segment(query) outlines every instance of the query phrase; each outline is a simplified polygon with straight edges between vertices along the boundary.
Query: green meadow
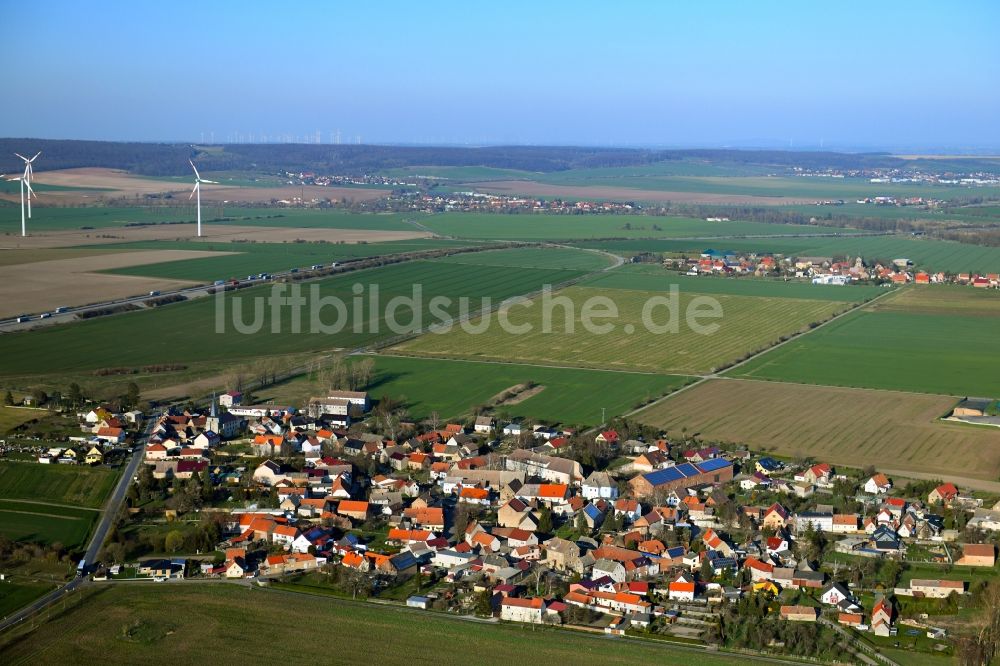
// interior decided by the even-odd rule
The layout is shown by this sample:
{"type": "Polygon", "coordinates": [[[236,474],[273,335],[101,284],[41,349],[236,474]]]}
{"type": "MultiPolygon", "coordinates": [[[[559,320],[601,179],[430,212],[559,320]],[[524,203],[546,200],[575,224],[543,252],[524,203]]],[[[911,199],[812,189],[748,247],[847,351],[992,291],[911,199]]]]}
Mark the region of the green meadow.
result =
{"type": "Polygon", "coordinates": [[[44,465],[32,462],[0,461],[0,500],[29,500],[95,508],[103,506],[113,487],[117,474],[110,469],[71,465],[44,465]]]}
{"type": "Polygon", "coordinates": [[[0,500],[0,533],[13,541],[31,542],[42,544],[49,544],[60,542],[69,549],[83,546],[100,513],[98,511],[37,503],[0,500]]]}
{"type": "MultiPolygon", "coordinates": [[[[596,425],[601,423],[602,407],[608,419],[623,414],[686,383],[690,379],[681,376],[533,366],[515,363],[490,363],[392,356],[375,356],[375,379],[371,393],[377,400],[387,396],[404,403],[411,418],[422,419],[436,411],[442,419],[453,420],[470,416],[474,408],[486,404],[506,389],[530,382],[540,386],[533,395],[513,404],[496,406],[492,411],[510,416],[576,425],[596,425]]],[[[317,387],[303,378],[271,391],[277,401],[302,400],[317,387]]]]}
{"type": "MultiPolygon", "coordinates": [[[[757,358],[731,372],[733,376],[814,384],[938,393],[960,396],[1000,396],[1000,356],[997,352],[997,342],[1000,337],[1000,308],[984,309],[981,303],[975,308],[963,303],[961,297],[935,299],[934,307],[922,308],[919,303],[921,293],[929,293],[937,287],[908,287],[899,304],[892,296],[885,304],[881,301],[757,358]]],[[[965,287],[971,298],[1000,298],[995,293],[983,297],[965,287]]]]}
{"type": "Polygon", "coordinates": [[[0,651],[9,666],[41,663],[75,663],[130,664],[161,661],[166,654],[173,665],[204,664],[207,654],[224,645],[224,663],[257,663],[274,660],[295,663],[316,661],[319,648],[324,660],[340,664],[371,664],[435,663],[444,666],[469,664],[471,648],[477,664],[504,666],[526,655],[544,663],[565,663],[580,660],[612,666],[633,666],[639,662],[678,666],[696,661],[703,666],[723,666],[747,662],[747,658],[674,647],[663,641],[609,640],[604,636],[507,624],[480,623],[431,612],[341,600],[323,596],[224,584],[210,585],[107,585],[35,628],[24,626],[0,636],[0,651]],[[309,622],[290,622],[276,634],[274,618],[287,615],[292,608],[309,622]],[[320,649],[315,637],[322,636],[326,646],[320,649]]]}

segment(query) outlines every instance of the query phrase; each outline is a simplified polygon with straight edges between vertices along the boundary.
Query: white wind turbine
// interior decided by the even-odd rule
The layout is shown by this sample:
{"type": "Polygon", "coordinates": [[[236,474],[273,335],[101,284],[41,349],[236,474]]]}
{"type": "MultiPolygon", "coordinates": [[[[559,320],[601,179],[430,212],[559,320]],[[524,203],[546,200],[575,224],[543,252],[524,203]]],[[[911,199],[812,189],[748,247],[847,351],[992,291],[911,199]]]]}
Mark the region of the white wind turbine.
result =
{"type": "Polygon", "coordinates": [[[27,217],[31,219],[31,202],[30,198],[34,194],[30,187],[31,180],[33,179],[33,168],[32,163],[41,155],[41,150],[32,157],[29,159],[17,153],[14,154],[25,162],[25,169],[22,177],[29,190],[29,196],[27,204],[27,217]]]}
{"type": "Polygon", "coordinates": [[[25,191],[27,188],[28,200],[28,206],[30,206],[30,198],[35,195],[28,180],[24,175],[12,178],[7,178],[9,182],[20,181],[21,209],[22,237],[26,237],[25,197],[25,191]]]}
{"type": "Polygon", "coordinates": [[[191,195],[189,195],[189,200],[197,194],[197,236],[202,237],[201,219],[200,186],[202,183],[217,184],[217,182],[201,178],[199,173],[190,158],[189,161],[196,177],[196,182],[192,191],[191,195]]]}

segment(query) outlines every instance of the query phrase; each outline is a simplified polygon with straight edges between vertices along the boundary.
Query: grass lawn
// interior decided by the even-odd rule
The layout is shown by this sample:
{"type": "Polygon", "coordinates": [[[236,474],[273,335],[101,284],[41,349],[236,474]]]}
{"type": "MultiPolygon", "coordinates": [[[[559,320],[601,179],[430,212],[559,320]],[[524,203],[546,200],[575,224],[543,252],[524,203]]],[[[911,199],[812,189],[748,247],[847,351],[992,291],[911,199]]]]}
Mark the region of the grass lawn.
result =
{"type": "Polygon", "coordinates": [[[171,664],[204,664],[207,654],[220,654],[213,646],[224,646],[224,663],[256,663],[278,659],[292,664],[316,661],[318,635],[323,637],[325,659],[335,663],[356,664],[469,664],[470,649],[475,650],[475,663],[505,665],[526,654],[544,663],[578,662],[633,666],[637,663],[722,665],[744,663],[747,659],[682,650],[669,645],[620,640],[562,631],[458,621],[428,612],[342,601],[329,597],[239,587],[231,585],[146,585],[107,586],[32,632],[26,627],[0,636],[0,651],[10,666],[37,662],[127,664],[155,661],[169,655],[171,664]],[[290,622],[276,635],[274,617],[293,613],[310,621],[290,622]]]}
{"type": "MultiPolygon", "coordinates": [[[[313,313],[308,305],[302,308],[301,333],[293,333],[291,307],[280,309],[279,320],[272,321],[272,308],[266,303],[272,288],[266,285],[226,295],[224,326],[216,327],[216,298],[204,298],[165,307],[1,336],[0,353],[5,359],[0,374],[17,376],[67,373],[98,368],[216,360],[237,361],[261,356],[357,347],[394,336],[386,321],[390,300],[396,296],[412,298],[415,286],[422,290],[422,308],[415,309],[425,326],[442,319],[429,308],[434,295],[452,299],[444,310],[449,317],[459,313],[462,297],[467,298],[466,309],[476,313],[489,298],[494,305],[507,298],[541,289],[544,284],[558,284],[585,274],[579,270],[538,268],[498,271],[495,267],[462,265],[427,261],[415,261],[332,277],[300,285],[306,301],[314,287],[322,298],[338,298],[344,309],[317,302],[318,317],[329,330],[340,326],[340,330],[310,332],[313,313]],[[255,312],[261,312],[259,332],[241,334],[232,323],[236,314],[235,300],[242,304],[240,319],[249,327],[255,320],[255,312]],[[377,312],[369,306],[376,288],[379,294],[377,312]],[[361,286],[363,298],[355,298],[354,285],[361,286]]],[[[410,327],[415,310],[405,303],[393,313],[401,326],[410,327]]]]}
{"type": "MultiPolygon", "coordinates": [[[[673,390],[688,381],[687,377],[523,365],[384,356],[376,356],[375,361],[376,378],[371,393],[376,399],[388,396],[404,399],[411,417],[421,419],[436,411],[442,419],[451,420],[471,414],[472,408],[485,403],[506,389],[531,381],[543,387],[541,391],[518,403],[501,406],[494,409],[516,417],[542,419],[566,424],[593,425],[600,423],[602,406],[609,418],[625,413],[641,403],[673,390]]],[[[314,383],[303,378],[263,392],[264,396],[279,403],[303,401],[322,389],[314,383]]]]}
{"type": "Polygon", "coordinates": [[[70,465],[45,465],[29,462],[0,461],[0,499],[15,499],[66,504],[83,507],[99,508],[103,506],[117,479],[117,473],[107,468],[70,465]]]}
{"type": "Polygon", "coordinates": [[[23,424],[33,420],[42,418],[48,415],[47,410],[4,406],[0,408],[0,434],[4,434],[23,424]]]}
{"type": "Polygon", "coordinates": [[[63,507],[34,503],[10,501],[0,501],[0,533],[15,541],[34,542],[48,544],[60,542],[69,549],[83,545],[100,513],[92,510],[63,507]]]}
{"type": "Polygon", "coordinates": [[[925,308],[918,299],[922,293],[914,287],[906,291],[905,298],[891,297],[766,354],[731,372],[734,376],[808,383],[948,394],[958,396],[1000,396],[1000,354],[996,354],[1000,323],[1000,297],[994,293],[982,298],[970,288],[950,293],[951,299],[939,298],[925,308]]]}
{"type": "MultiPolygon", "coordinates": [[[[574,286],[560,292],[552,300],[549,332],[545,332],[545,308],[540,297],[532,305],[511,307],[509,318],[514,326],[531,325],[530,331],[517,335],[503,330],[496,312],[488,320],[473,321],[470,331],[486,326],[483,333],[473,333],[458,327],[445,334],[430,333],[402,344],[400,348],[408,353],[438,357],[450,357],[517,362],[533,361],[553,365],[668,372],[682,374],[706,372],[778,341],[781,336],[797,332],[811,323],[823,320],[846,308],[846,304],[833,301],[715,294],[710,297],[721,306],[722,318],[698,320],[700,324],[715,324],[719,327],[713,333],[700,334],[686,324],[685,313],[698,295],[685,291],[678,295],[678,332],[656,333],[643,323],[643,308],[654,298],[666,298],[663,292],[574,286]],[[595,321],[614,327],[606,333],[589,332],[581,325],[584,302],[598,297],[617,308],[618,317],[595,321]],[[567,307],[559,306],[556,298],[567,297],[572,304],[572,328],[564,322],[567,307]]],[[[667,307],[661,305],[648,312],[652,322],[660,327],[670,319],[667,307]]]]}

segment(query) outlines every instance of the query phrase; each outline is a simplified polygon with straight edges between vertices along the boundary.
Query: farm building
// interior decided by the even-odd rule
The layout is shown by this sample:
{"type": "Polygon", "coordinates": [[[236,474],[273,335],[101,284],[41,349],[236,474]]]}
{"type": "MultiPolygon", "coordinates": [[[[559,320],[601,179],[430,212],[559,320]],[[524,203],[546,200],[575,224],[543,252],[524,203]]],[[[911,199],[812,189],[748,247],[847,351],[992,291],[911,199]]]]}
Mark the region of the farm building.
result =
{"type": "Polygon", "coordinates": [[[700,463],[686,463],[639,475],[630,480],[629,484],[634,494],[641,497],[649,497],[659,492],[667,492],[684,489],[700,485],[724,483],[732,480],[734,472],[732,462],[721,459],[711,459],[700,463]]]}

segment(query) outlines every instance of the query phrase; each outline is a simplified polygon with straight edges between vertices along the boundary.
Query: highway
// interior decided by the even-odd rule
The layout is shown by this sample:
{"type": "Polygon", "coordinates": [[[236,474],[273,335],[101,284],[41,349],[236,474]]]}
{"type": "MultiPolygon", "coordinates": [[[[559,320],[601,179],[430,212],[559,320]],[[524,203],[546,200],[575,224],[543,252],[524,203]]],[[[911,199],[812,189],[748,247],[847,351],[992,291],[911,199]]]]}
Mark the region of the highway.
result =
{"type": "MultiPolygon", "coordinates": [[[[102,516],[85,551],[84,559],[89,565],[94,562],[107,535],[122,506],[129,486],[136,474],[137,470],[143,459],[143,449],[156,420],[151,418],[142,434],[133,446],[134,450],[104,508],[102,516]]],[[[8,616],[0,620],[0,632],[21,622],[80,587],[91,582],[88,577],[76,577],[68,582],[8,616]]]]}

